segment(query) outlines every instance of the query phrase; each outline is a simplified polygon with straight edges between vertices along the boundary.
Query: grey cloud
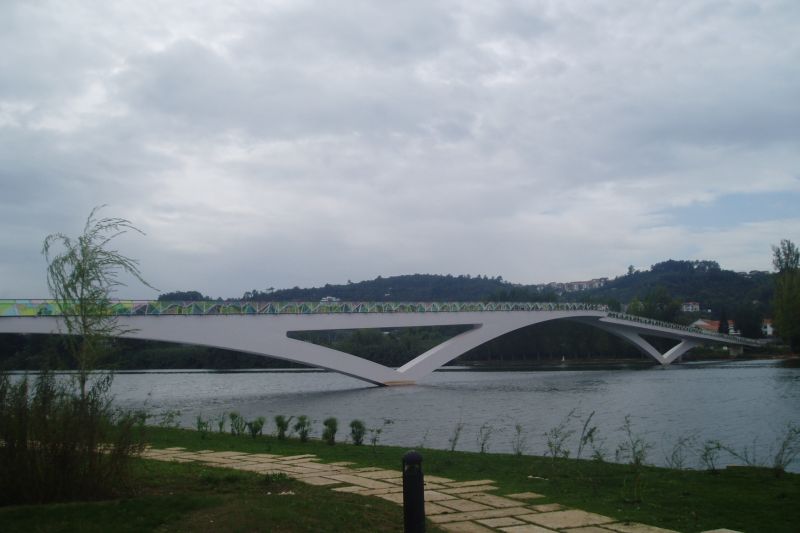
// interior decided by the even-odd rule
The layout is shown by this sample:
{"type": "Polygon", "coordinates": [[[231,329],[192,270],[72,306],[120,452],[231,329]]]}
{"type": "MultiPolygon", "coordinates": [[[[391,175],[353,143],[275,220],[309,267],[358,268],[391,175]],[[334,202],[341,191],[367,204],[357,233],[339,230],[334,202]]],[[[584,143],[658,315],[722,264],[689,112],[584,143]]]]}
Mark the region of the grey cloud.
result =
{"type": "MultiPolygon", "coordinates": [[[[4,242],[14,255],[0,260],[0,270],[34,287],[28,266],[46,232],[79,227],[90,207],[104,202],[148,231],[148,238],[131,241],[131,250],[156,272],[155,284],[169,290],[181,281],[217,295],[235,295],[253,287],[316,284],[414,271],[486,273],[520,281],[544,281],[617,273],[631,263],[645,265],[667,258],[721,251],[703,242],[707,237],[667,216],[675,205],[690,209],[728,191],[785,190],[797,179],[800,76],[796,67],[800,43],[795,36],[800,10],[798,2],[649,2],[643,5],[600,2],[428,2],[375,4],[371,2],[256,4],[245,1],[202,5],[144,1],[87,8],[79,2],[7,2],[0,5],[0,43],[7,52],[0,59],[0,205],[7,220],[19,221],[4,242]]],[[[742,213],[745,250],[723,254],[733,264],[755,260],[758,241],[777,240],[798,222],[750,224],[742,213]]]]}

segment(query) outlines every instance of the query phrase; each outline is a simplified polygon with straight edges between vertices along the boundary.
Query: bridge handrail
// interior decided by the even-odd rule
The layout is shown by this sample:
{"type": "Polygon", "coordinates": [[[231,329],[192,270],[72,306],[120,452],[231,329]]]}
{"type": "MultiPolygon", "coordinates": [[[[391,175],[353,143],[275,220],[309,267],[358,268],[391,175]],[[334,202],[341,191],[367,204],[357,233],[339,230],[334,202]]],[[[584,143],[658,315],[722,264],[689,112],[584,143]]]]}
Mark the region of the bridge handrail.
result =
{"type": "MultiPolygon", "coordinates": [[[[115,300],[110,302],[112,314],[116,316],[190,315],[201,316],[266,314],[270,315],[291,314],[382,313],[415,312],[420,313],[454,312],[561,311],[604,311],[608,317],[653,326],[690,332],[744,344],[759,344],[752,340],[693,327],[612,311],[606,305],[586,303],[520,302],[384,302],[338,301],[334,302],[210,301],[161,301],[139,300],[115,300]]],[[[62,316],[75,302],[65,302],[49,299],[36,299],[18,300],[0,299],[0,317],[62,316]]]]}
{"type": "Polygon", "coordinates": [[[697,327],[662,321],[645,317],[618,312],[608,311],[608,317],[660,327],[691,332],[698,334],[706,335],[753,346],[757,346],[761,345],[757,341],[739,336],[710,331],[697,327]]]}

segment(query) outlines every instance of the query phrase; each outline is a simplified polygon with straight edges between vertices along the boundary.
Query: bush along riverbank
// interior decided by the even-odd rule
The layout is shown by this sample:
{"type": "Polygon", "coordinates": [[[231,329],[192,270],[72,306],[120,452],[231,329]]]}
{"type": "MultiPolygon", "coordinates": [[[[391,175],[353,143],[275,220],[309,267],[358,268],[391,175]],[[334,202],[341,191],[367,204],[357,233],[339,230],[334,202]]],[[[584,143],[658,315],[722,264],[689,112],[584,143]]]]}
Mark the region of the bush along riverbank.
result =
{"type": "MultiPolygon", "coordinates": [[[[654,467],[646,464],[647,445],[629,426],[631,438],[618,457],[622,463],[611,463],[596,459],[569,459],[554,453],[547,457],[516,454],[496,454],[422,449],[424,474],[459,480],[493,479],[500,495],[530,491],[546,495],[544,503],[552,501],[624,521],[633,521],[684,532],[702,531],[724,527],[745,532],[795,532],[800,519],[800,475],[764,468],[743,466],[718,469],[712,457],[722,451],[711,445],[706,451],[709,470],[693,470],[654,467]]],[[[333,446],[324,440],[266,436],[231,435],[228,431],[201,432],[174,428],[150,428],[148,439],[154,448],[182,447],[188,450],[217,450],[288,455],[313,454],[324,462],[352,461],[355,467],[373,467],[400,469],[400,459],[408,448],[379,445],[375,439],[362,445],[338,442],[333,446]]]]}

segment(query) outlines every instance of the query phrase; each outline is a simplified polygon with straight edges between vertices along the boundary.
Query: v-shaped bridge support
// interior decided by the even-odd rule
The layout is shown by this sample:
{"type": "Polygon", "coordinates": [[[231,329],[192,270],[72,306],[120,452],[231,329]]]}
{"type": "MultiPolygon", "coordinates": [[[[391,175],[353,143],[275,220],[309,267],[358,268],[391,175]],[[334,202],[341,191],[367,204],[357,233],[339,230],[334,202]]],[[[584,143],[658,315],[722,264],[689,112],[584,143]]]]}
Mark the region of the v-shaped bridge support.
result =
{"type": "Polygon", "coordinates": [[[702,343],[688,338],[680,339],[678,343],[663,354],[650,343],[642,337],[638,331],[614,326],[597,321],[594,325],[632,343],[644,353],[650,356],[664,366],[669,365],[691,349],[702,343]]]}

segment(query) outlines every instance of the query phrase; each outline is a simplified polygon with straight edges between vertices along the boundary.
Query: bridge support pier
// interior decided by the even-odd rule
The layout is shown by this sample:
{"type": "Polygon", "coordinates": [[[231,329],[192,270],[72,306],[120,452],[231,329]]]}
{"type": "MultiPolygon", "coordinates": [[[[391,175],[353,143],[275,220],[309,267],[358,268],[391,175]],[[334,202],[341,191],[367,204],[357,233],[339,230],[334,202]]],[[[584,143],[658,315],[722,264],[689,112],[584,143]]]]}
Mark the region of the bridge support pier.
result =
{"type": "Polygon", "coordinates": [[[729,347],[729,352],[732,357],[738,357],[743,355],[744,346],[740,345],[732,345],[730,346],[729,347]]]}
{"type": "Polygon", "coordinates": [[[631,330],[623,329],[607,323],[597,323],[598,327],[627,340],[639,348],[644,353],[650,356],[664,366],[667,366],[682,356],[691,349],[701,344],[693,339],[680,339],[677,345],[668,350],[663,354],[639,334],[641,333],[631,330]]]}

